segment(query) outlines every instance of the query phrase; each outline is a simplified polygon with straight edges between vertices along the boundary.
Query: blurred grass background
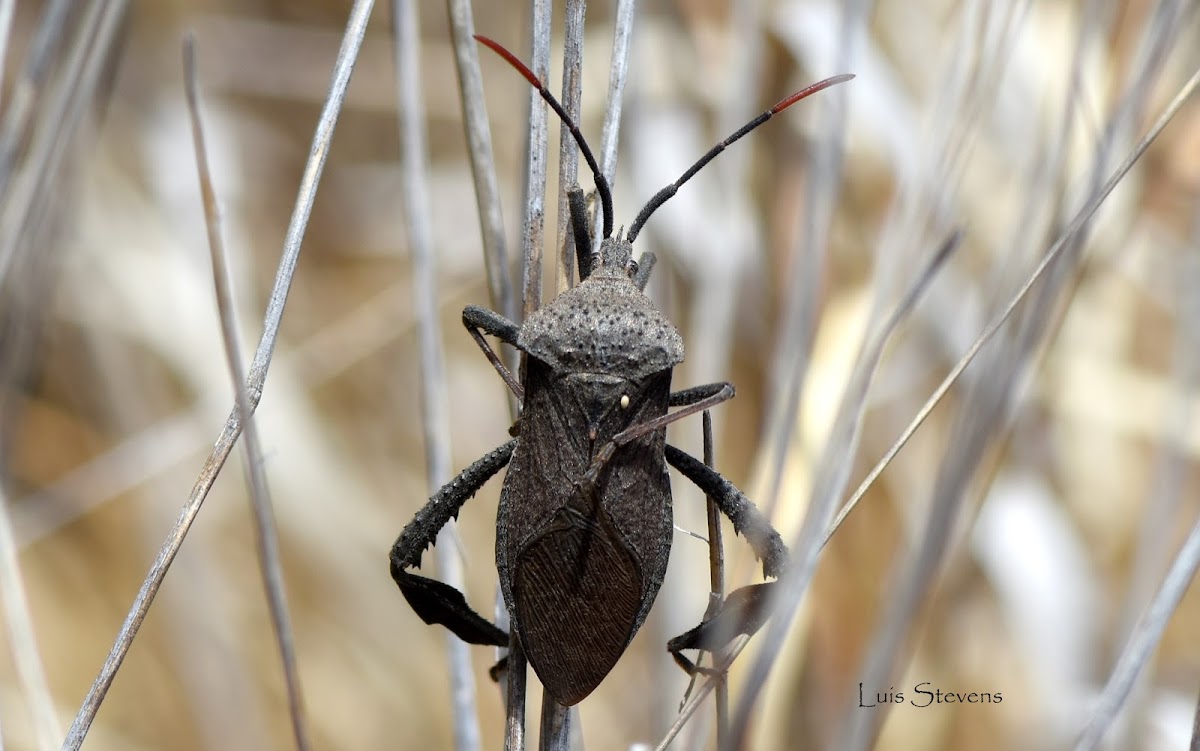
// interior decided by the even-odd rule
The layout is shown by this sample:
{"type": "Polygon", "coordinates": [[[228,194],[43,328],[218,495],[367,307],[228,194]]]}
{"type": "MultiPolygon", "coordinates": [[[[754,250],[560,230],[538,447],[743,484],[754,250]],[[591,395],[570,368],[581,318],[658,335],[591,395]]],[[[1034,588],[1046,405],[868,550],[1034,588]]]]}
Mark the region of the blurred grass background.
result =
{"type": "MultiPolygon", "coordinates": [[[[821,155],[823,94],[776,119],[724,155],[656,215],[638,245],[660,255],[651,294],[683,332],[689,349],[677,385],[733,380],[739,395],[718,410],[717,467],[754,499],[769,496],[773,460],[785,467],[773,519],[787,537],[797,529],[840,393],[889,263],[913,266],[952,226],[964,226],[966,242],[892,346],[874,387],[850,484],[853,489],[1065,224],[1086,185],[1096,143],[1143,51],[1143,36],[1171,9],[1177,22],[1153,49],[1165,57],[1132,133],[1140,134],[1199,61],[1194,3],[876,2],[850,64],[844,162],[822,264],[802,265],[808,166],[821,155]],[[783,321],[801,268],[815,268],[811,355],[800,409],[786,415],[778,398],[783,321]],[[913,195],[939,208],[918,232],[894,218],[913,195]],[[1067,102],[1074,102],[1063,158],[1048,176],[1032,178],[1049,158],[1067,102]],[[769,449],[778,422],[797,428],[784,455],[769,449]],[[957,82],[981,101],[960,109],[947,96],[957,82]],[[1032,219],[1022,209],[1032,197],[1045,201],[1032,219]]],[[[226,221],[245,339],[255,338],[349,2],[130,2],[60,168],[30,210],[0,287],[3,483],[47,681],[64,730],[96,672],[232,403],[217,320],[179,62],[181,32],[195,30],[211,154],[226,221]]],[[[892,707],[878,749],[1068,748],[1131,629],[1197,514],[1197,197],[1200,186],[1200,109],[1189,105],[1109,202],[1043,332],[1046,344],[1018,381],[1015,404],[979,430],[991,441],[954,517],[944,561],[908,632],[904,675],[865,692],[904,691],[925,680],[941,690],[1002,692],[1002,704],[892,707]]],[[[426,497],[409,258],[400,211],[395,87],[387,3],[378,5],[331,151],[259,413],[312,733],[319,748],[446,748],[452,746],[443,630],[423,625],[404,603],[386,571],[385,551],[426,497]]],[[[218,481],[98,717],[88,749],[282,749],[289,739],[282,679],[259,578],[240,455],[218,481]]],[[[802,85],[836,72],[840,20],[829,2],[681,0],[638,7],[616,185],[618,225],[724,133],[802,85]]],[[[955,388],[832,541],[754,718],[756,749],[831,748],[857,700],[863,662],[903,561],[917,547],[956,421],[973,419],[955,388]]],[[[444,7],[420,6],[435,239],[456,471],[507,438],[505,388],[458,323],[462,306],[488,300],[444,7]]],[[[615,671],[580,708],[589,749],[656,743],[672,720],[686,683],[663,644],[698,621],[707,600],[707,548],[677,534],[669,575],[653,615],[615,671]]],[[[1200,601],[1193,590],[1178,609],[1112,743],[1119,749],[1186,748],[1200,683],[1200,601]]],[[[527,93],[523,80],[492,56],[481,57],[512,258],[517,251],[527,93]]],[[[460,521],[471,601],[486,612],[493,598],[496,480],[466,506],[460,521]]],[[[595,0],[588,6],[582,130],[599,144],[614,3],[595,0]]],[[[36,747],[9,643],[0,654],[0,724],[7,748],[36,747]]],[[[527,4],[491,1],[474,7],[476,29],[527,55],[527,4]]],[[[473,648],[485,748],[500,747],[504,708],[486,673],[492,651],[473,648]]],[[[5,71],[6,108],[43,4],[18,4],[5,71]]],[[[677,525],[703,532],[703,498],[676,478],[677,525]]],[[[758,574],[743,541],[726,535],[735,578],[758,574]]],[[[671,427],[672,441],[699,452],[699,419],[671,427]]],[[[554,48],[551,89],[558,91],[560,47],[554,48]]]]}

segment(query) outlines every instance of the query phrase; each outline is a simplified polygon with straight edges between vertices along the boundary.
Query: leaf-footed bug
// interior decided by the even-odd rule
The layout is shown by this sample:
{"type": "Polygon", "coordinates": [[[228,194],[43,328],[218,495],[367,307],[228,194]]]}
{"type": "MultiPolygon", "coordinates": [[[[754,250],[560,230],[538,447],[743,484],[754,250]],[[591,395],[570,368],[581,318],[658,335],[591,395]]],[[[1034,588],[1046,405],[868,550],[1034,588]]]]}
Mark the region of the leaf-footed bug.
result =
{"type": "MultiPolygon", "coordinates": [[[[667,463],[712,497],[762,561],[764,576],[777,578],[789,554],[778,533],[739,490],[708,466],[665,442],[666,425],[734,397],[732,384],[716,383],[670,392],[672,369],[684,359],[681,335],[644,294],[654,256],[632,260],[632,243],[650,215],[717,154],[777,113],[812,93],[853,78],[849,74],[826,79],[787,97],[715,146],[673,183],[657,193],[638,214],[625,237],[613,235],[612,192],[579,129],[539,79],[509,51],[490,39],[476,36],[520,72],[566,124],[594,175],[603,218],[603,242],[593,255],[584,197],[577,187],[570,191],[570,213],[581,284],[560,294],[520,326],[487,309],[469,305],[462,314],[465,327],[523,405],[512,439],[465,469],[431,498],[399,535],[390,553],[391,574],[411,607],[427,624],[442,624],[468,643],[508,647],[509,635],[473,610],[458,589],[411,572],[439,531],[491,477],[508,464],[497,516],[496,562],[502,594],[525,653],[548,693],[561,705],[573,705],[589,695],[613,667],[646,618],[662,582],[672,544],[673,514],[667,463]],[[519,384],[482,334],[493,336],[526,354],[526,365],[519,384]]],[[[667,644],[676,661],[691,673],[697,668],[680,653],[685,649],[716,650],[738,634],[753,634],[765,622],[767,593],[773,582],[738,588],[712,617],[667,644]]]]}

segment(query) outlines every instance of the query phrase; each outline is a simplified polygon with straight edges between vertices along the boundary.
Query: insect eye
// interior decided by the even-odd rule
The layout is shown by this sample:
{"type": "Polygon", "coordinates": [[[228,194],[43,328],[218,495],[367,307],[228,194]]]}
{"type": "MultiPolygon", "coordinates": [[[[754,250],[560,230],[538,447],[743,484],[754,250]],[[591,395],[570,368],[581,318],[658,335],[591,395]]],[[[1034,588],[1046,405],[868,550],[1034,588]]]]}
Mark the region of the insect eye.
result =
{"type": "Polygon", "coordinates": [[[628,275],[632,277],[637,273],[638,269],[638,265],[636,261],[631,259],[626,263],[626,268],[628,275]]]}
{"type": "Polygon", "coordinates": [[[619,402],[621,409],[627,409],[630,403],[630,399],[628,395],[622,395],[619,402]]]}

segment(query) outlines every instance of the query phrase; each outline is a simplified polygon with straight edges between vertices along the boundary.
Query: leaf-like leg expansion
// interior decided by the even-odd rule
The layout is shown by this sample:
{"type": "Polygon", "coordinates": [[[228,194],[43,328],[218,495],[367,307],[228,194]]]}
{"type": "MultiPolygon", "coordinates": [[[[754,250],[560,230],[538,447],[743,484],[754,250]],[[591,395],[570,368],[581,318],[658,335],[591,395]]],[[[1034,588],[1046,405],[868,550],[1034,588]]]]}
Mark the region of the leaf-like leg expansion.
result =
{"type": "Polygon", "coordinates": [[[391,549],[390,558],[391,575],[412,608],[426,624],[441,624],[468,643],[507,647],[509,635],[471,609],[461,592],[441,582],[410,573],[407,569],[418,567],[424,550],[433,544],[439,531],[453,518],[457,518],[460,509],[485,483],[509,462],[516,446],[516,440],[512,440],[481,458],[440,489],[404,528],[391,549]]]}
{"type": "Polygon", "coordinates": [[[515,324],[496,312],[474,305],[468,305],[463,309],[462,320],[464,325],[486,357],[518,399],[523,399],[523,389],[489,343],[483,337],[483,332],[493,336],[504,342],[516,347],[520,328],[515,324]]]}
{"type": "Polygon", "coordinates": [[[719,473],[685,452],[668,444],[665,448],[665,459],[706,494],[714,499],[722,512],[732,523],[736,532],[744,536],[763,563],[763,575],[772,578],[777,577],[788,559],[788,551],[779,534],[746,496],[719,473]]]}
{"type": "MultiPolygon", "coordinates": [[[[788,559],[789,553],[779,534],[753,504],[731,483],[710,467],[675,447],[668,445],[664,449],[667,461],[714,500],[720,509],[732,521],[735,531],[744,536],[762,562],[764,575],[773,578],[777,577],[788,559]]],[[[726,645],[737,635],[752,635],[760,629],[770,615],[769,594],[775,582],[745,586],[731,593],[717,612],[696,627],[668,642],[668,649],[677,663],[691,675],[698,673],[713,674],[712,670],[699,667],[681,654],[684,649],[718,650],[726,645]]]]}
{"type": "Polygon", "coordinates": [[[737,635],[753,635],[764,625],[770,614],[769,604],[771,588],[775,586],[775,581],[742,587],[732,592],[716,613],[694,628],[670,640],[666,647],[676,662],[689,674],[720,675],[721,671],[710,668],[701,668],[680,653],[684,650],[693,649],[714,652],[724,647],[737,635]]]}

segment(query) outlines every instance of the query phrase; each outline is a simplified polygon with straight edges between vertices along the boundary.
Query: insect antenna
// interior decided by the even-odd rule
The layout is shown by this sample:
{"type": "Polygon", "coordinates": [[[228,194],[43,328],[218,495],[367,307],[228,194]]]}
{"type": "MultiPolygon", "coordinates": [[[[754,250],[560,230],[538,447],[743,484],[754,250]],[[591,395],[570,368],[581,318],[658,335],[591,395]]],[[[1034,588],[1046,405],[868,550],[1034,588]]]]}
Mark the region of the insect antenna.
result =
{"type": "Polygon", "coordinates": [[[568,128],[593,174],[602,205],[604,238],[611,237],[613,230],[613,208],[611,190],[591,150],[577,125],[543,83],[532,71],[511,52],[499,43],[485,36],[476,34],[475,39],[491,49],[503,58],[525,78],[538,92],[568,128]]]}
{"type": "Polygon", "coordinates": [[[649,200],[636,217],[627,234],[627,241],[632,243],[652,213],[675,194],[679,188],[726,148],[768,120],[774,115],[801,100],[813,94],[837,84],[854,79],[854,74],[841,74],[820,81],[790,95],[747,123],[728,137],[717,144],[692,165],[678,180],[662,189],[649,200]]]}

